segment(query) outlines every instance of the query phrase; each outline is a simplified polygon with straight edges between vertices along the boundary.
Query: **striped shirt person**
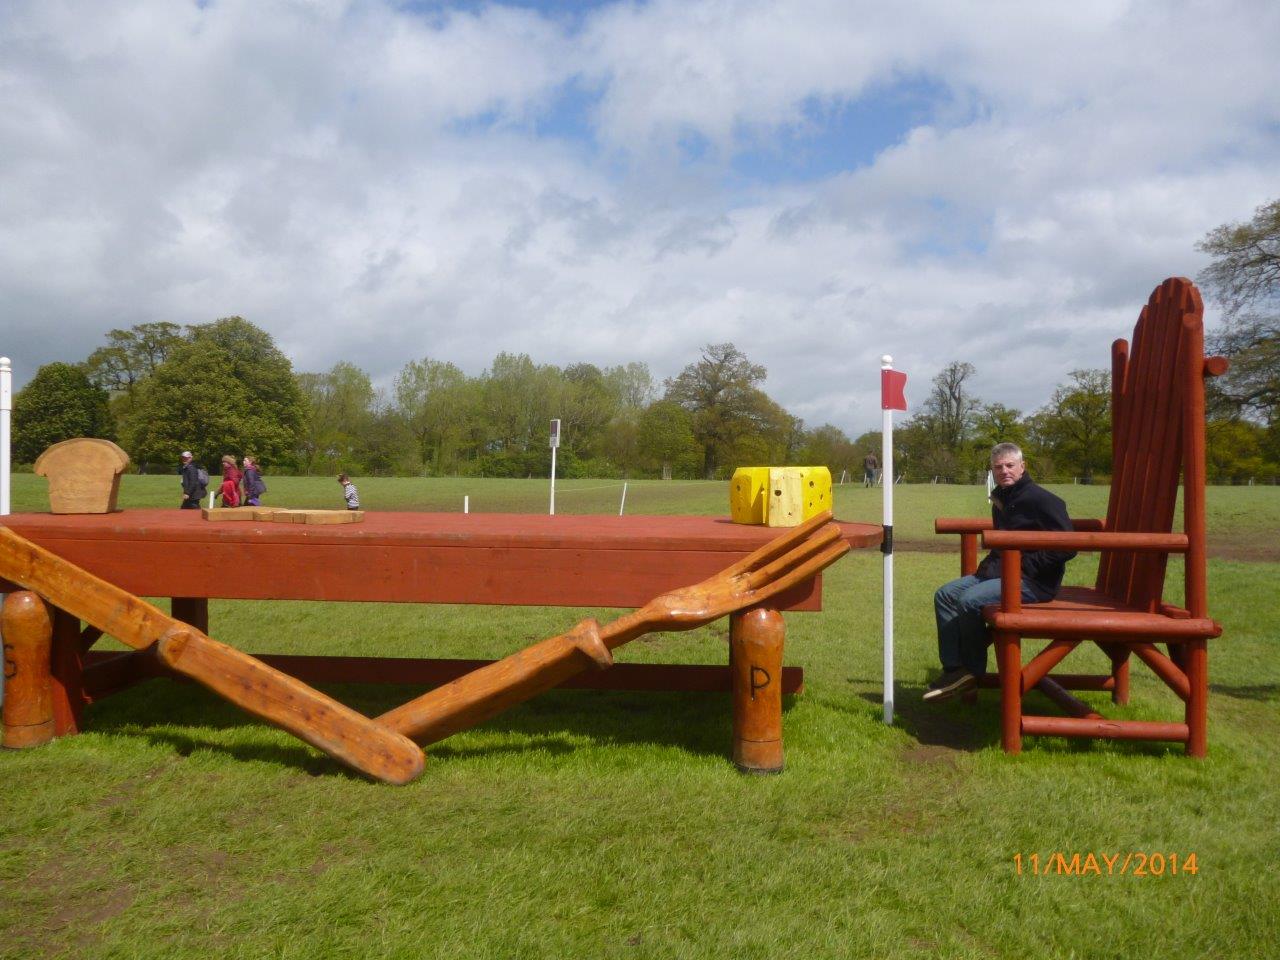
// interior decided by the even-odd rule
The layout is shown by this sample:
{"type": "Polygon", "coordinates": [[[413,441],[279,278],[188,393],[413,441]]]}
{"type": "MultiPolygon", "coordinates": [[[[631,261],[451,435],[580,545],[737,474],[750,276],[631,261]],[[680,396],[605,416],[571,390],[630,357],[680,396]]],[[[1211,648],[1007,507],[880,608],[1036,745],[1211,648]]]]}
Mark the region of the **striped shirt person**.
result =
{"type": "Polygon", "coordinates": [[[338,481],[343,487],[343,493],[348,510],[356,510],[360,509],[360,504],[358,492],[356,487],[347,474],[343,473],[338,476],[338,481]]]}

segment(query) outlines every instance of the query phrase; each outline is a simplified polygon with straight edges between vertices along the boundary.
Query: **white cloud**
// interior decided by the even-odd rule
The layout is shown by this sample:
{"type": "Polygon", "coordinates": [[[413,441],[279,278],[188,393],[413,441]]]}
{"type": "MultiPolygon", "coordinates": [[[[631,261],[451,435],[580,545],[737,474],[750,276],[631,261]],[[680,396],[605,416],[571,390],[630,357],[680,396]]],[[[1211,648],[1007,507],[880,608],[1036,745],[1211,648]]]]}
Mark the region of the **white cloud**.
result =
{"type": "Polygon", "coordinates": [[[16,359],[20,383],[43,361],[85,357],[111,327],[161,319],[194,323],[238,313],[269,330],[302,370],[353,360],[385,384],[407,359],[430,355],[478,372],[501,350],[530,352],[540,363],[647,361],[658,378],[676,373],[705,343],[731,340],[770,370],[769,393],[812,425],[829,420],[855,433],[875,425],[878,356],[888,350],[912,376],[912,397],[952,358],[976,363],[983,396],[1028,410],[1074,367],[1104,365],[1110,340],[1127,331],[1151,288],[1170,273],[1194,274],[1204,261],[1193,245],[1208,229],[1273,197],[1280,150],[1279,8],[1262,4],[1077,3],[1065,8],[1030,4],[675,2],[609,4],[570,21],[497,5],[422,14],[383,2],[27,2],[0,6],[0,157],[0,350],[16,359]],[[759,180],[730,165],[744,153],[825,132],[826,112],[921,79],[937,96],[933,111],[873,158],[821,179],[759,180]]]}

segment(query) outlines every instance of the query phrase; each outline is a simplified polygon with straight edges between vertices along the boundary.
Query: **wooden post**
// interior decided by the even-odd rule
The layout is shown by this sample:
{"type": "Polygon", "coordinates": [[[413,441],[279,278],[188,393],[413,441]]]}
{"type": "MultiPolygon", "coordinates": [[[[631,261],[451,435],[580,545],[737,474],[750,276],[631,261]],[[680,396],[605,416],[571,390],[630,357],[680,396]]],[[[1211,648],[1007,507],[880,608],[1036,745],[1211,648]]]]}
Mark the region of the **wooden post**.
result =
{"type": "Polygon", "coordinates": [[[1130,650],[1117,645],[1108,651],[1112,664],[1112,676],[1114,683],[1112,690],[1112,703],[1123,706],[1129,704],[1130,680],[1129,666],[1130,650]]]}
{"type": "Polygon", "coordinates": [[[80,619],[63,610],[53,606],[51,666],[53,685],[53,703],[56,734],[60,736],[78,734],[82,728],[84,708],[86,704],[83,688],[83,656],[80,619]]]}
{"type": "Polygon", "coordinates": [[[209,629],[208,600],[203,597],[173,597],[171,603],[171,613],[173,618],[194,627],[203,633],[208,634],[209,629]]]}
{"type": "Polygon", "coordinates": [[[29,748],[49,742],[55,737],[51,669],[52,624],[49,612],[42,599],[32,591],[10,593],[4,601],[0,619],[4,658],[3,746],[7,748],[29,748]]]}
{"type": "Polygon", "coordinates": [[[1001,689],[1001,713],[1002,745],[1005,753],[1016,754],[1021,753],[1021,660],[1020,639],[1017,634],[1000,631],[995,634],[995,642],[1001,689]]]}
{"type": "Polygon", "coordinates": [[[785,631],[782,615],[774,609],[756,608],[730,616],[730,657],[733,709],[733,761],[740,771],[752,773],[779,773],[783,768],[782,715],[782,667],[785,631]]]}
{"type": "MultiPolygon", "coordinates": [[[[1001,688],[1001,709],[1002,743],[1005,752],[1013,754],[1021,753],[1022,689],[1022,665],[1019,634],[1000,631],[994,635],[1001,688]]],[[[1021,612],[1021,550],[1002,549],[1000,557],[1002,570],[1001,593],[1001,610],[1005,613],[1021,612]]]]}
{"type": "Polygon", "coordinates": [[[1186,755],[1197,758],[1204,758],[1207,753],[1207,699],[1208,695],[1207,642],[1203,637],[1186,642],[1184,653],[1189,690],[1185,711],[1185,716],[1188,733],[1186,745],[1186,755]]]}

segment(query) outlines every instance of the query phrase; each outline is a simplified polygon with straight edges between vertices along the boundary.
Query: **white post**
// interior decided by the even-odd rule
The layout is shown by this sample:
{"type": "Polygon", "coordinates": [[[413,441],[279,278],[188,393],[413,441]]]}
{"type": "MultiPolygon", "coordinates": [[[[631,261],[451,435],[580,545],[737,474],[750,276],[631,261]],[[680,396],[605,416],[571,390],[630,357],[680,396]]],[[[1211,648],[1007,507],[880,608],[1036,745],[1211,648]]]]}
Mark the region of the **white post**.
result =
{"type": "Polygon", "coordinates": [[[624,481],[619,511],[619,516],[622,516],[624,512],[627,488],[627,482],[624,481]]]}
{"type": "Polygon", "coordinates": [[[464,495],[464,514],[469,514],[469,495],[464,495]]]}
{"type": "Polygon", "coordinates": [[[12,400],[12,372],[10,358],[0,356],[0,515],[9,515],[11,507],[11,422],[12,400]]]}
{"type": "Polygon", "coordinates": [[[557,452],[560,436],[560,419],[552,419],[551,424],[550,439],[551,455],[550,498],[549,514],[555,516],[555,481],[557,452]]]}
{"type": "MultiPolygon", "coordinates": [[[[892,542],[883,553],[883,715],[885,724],[892,725],[894,716],[894,659],[893,644],[894,636],[893,613],[893,563],[892,542]]],[[[882,412],[882,457],[881,476],[892,478],[894,474],[893,470],[892,411],[885,408],[882,412]]],[[[893,517],[893,482],[884,482],[882,486],[882,520],[887,536],[892,537],[893,517]]],[[[892,356],[884,355],[881,359],[881,370],[892,370],[892,356]]]]}

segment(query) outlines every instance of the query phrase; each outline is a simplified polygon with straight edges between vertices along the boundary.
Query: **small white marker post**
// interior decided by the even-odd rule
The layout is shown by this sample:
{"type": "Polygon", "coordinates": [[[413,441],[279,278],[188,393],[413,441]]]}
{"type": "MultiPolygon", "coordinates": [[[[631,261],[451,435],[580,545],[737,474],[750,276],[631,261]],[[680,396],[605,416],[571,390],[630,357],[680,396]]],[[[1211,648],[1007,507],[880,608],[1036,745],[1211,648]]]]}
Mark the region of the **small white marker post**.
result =
{"type": "Polygon", "coordinates": [[[624,512],[627,488],[627,483],[624,481],[619,511],[619,516],[622,516],[624,512]]]}
{"type": "Polygon", "coordinates": [[[0,515],[10,514],[11,450],[12,373],[11,363],[9,357],[0,357],[0,515]]]}
{"type": "Polygon", "coordinates": [[[464,514],[469,514],[469,495],[464,495],[464,514]]]}
{"type": "Polygon", "coordinates": [[[552,419],[550,433],[551,463],[550,488],[550,505],[549,514],[555,516],[555,480],[557,451],[560,439],[560,419],[552,419]]]}

